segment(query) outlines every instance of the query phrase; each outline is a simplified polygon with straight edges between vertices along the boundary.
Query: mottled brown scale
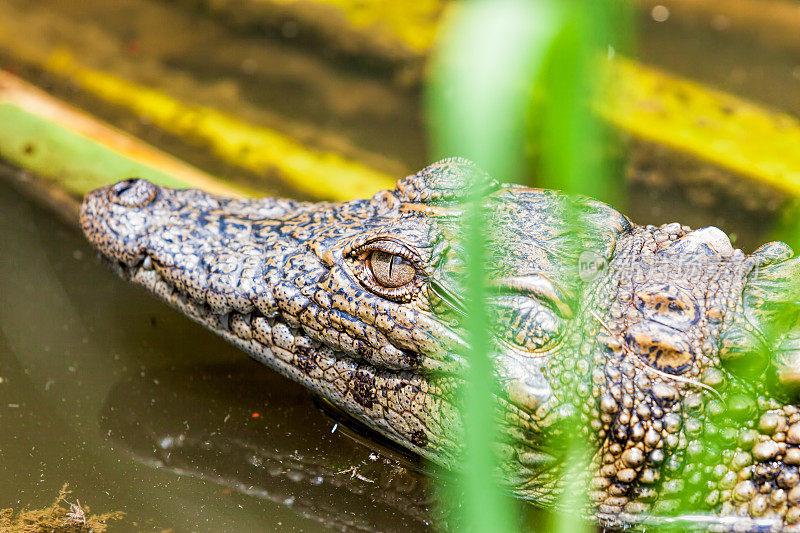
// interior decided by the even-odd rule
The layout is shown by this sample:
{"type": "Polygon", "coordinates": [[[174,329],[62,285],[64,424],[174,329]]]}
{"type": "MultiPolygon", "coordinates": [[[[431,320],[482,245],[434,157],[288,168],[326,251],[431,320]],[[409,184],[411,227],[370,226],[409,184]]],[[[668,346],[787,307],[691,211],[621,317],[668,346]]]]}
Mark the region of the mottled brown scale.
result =
{"type": "Polygon", "coordinates": [[[357,371],[350,377],[349,384],[349,391],[355,402],[367,409],[372,408],[376,398],[376,392],[374,376],[368,373],[361,371],[357,371]]]}
{"type": "Polygon", "coordinates": [[[700,317],[700,309],[689,292],[674,286],[665,285],[657,288],[651,288],[638,292],[635,297],[635,305],[642,313],[646,319],[677,329],[683,329],[696,323],[700,317]]]}
{"type": "Polygon", "coordinates": [[[639,324],[628,329],[626,336],[626,341],[632,350],[644,361],[649,365],[661,371],[672,374],[681,374],[690,369],[694,359],[693,349],[685,335],[659,324],[639,324]]]}
{"type": "Polygon", "coordinates": [[[502,437],[500,474],[516,495],[547,505],[560,499],[566,461],[588,468],[590,512],[602,525],[646,528],[667,513],[718,531],[800,530],[800,413],[795,399],[800,373],[799,265],[786,245],[771,242],[750,255],[733,249],[725,233],[714,227],[693,230],[683,225],[638,226],[607,205],[550,191],[501,184],[465,160],[453,158],[431,165],[368,200],[319,204],[277,199],[231,199],[191,190],[176,190],[133,179],[94,191],[83,201],[82,230],[120,275],[147,289],[273,369],[298,382],[385,437],[444,466],[458,469],[464,437],[459,404],[470,334],[464,330],[466,260],[461,213],[472,185],[482,194],[490,234],[485,263],[489,349],[500,390],[495,399],[502,437]],[[591,457],[568,457],[565,436],[578,437],[589,449],[591,457]],[[743,371],[753,354],[769,354],[755,377],[743,371]]]}
{"type": "Polygon", "coordinates": [[[309,374],[314,371],[314,369],[318,367],[318,364],[313,353],[310,353],[310,350],[304,348],[295,350],[295,356],[292,362],[292,364],[305,373],[309,374]]]}

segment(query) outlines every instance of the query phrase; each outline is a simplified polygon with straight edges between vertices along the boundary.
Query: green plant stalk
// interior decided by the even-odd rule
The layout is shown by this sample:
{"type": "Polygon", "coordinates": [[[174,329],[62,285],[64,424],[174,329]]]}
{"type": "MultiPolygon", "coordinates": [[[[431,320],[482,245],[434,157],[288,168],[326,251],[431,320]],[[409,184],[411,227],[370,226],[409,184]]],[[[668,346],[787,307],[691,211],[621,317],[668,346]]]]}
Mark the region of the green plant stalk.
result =
{"type": "Polygon", "coordinates": [[[470,365],[466,378],[468,384],[464,392],[465,446],[467,451],[464,480],[466,492],[465,524],[472,531],[510,531],[513,511],[497,485],[495,474],[498,462],[493,449],[496,433],[494,396],[496,387],[492,362],[488,355],[490,351],[488,323],[489,317],[485,303],[487,281],[484,268],[486,253],[486,220],[478,187],[473,187],[473,193],[465,219],[466,229],[464,235],[468,243],[467,252],[469,259],[466,290],[469,313],[464,324],[469,334],[470,351],[469,356],[470,365]]]}
{"type": "MultiPolygon", "coordinates": [[[[429,92],[429,114],[434,145],[439,155],[465,155],[504,181],[520,180],[525,167],[524,146],[533,124],[539,129],[542,148],[540,185],[620,201],[616,185],[604,169],[600,127],[589,108],[598,73],[594,69],[600,45],[606,47],[610,30],[607,22],[617,16],[606,1],[587,7],[586,3],[512,0],[466,2],[445,33],[438,55],[434,59],[434,75],[429,92]],[[542,114],[527,122],[532,95],[544,96],[546,103],[542,114]]],[[[492,347],[490,321],[486,305],[487,274],[484,265],[492,240],[492,232],[479,191],[472,189],[464,220],[463,236],[467,258],[466,293],[469,313],[465,325],[470,337],[469,368],[462,397],[465,438],[464,466],[461,481],[464,494],[460,524],[470,531],[511,531],[514,512],[497,483],[498,460],[492,448],[497,441],[494,368],[489,354],[492,347]]],[[[551,446],[569,451],[562,499],[548,531],[577,531],[588,528],[580,510],[586,509],[585,470],[590,452],[578,432],[569,432],[551,446]]],[[[576,216],[569,218],[575,251],[580,252],[580,220],[576,216]]]]}
{"type": "MultiPolygon", "coordinates": [[[[560,31],[554,40],[541,83],[546,98],[540,127],[542,151],[540,184],[572,194],[582,194],[600,198],[613,203],[619,203],[619,189],[612,181],[609,173],[604,171],[600,127],[591,112],[589,106],[597,85],[598,75],[596,58],[607,37],[605,2],[594,3],[590,6],[573,2],[569,4],[560,31]]],[[[583,516],[588,504],[586,471],[591,453],[580,431],[569,431],[549,444],[550,448],[567,450],[563,474],[563,488],[548,530],[561,533],[590,531],[590,526],[583,516]]],[[[575,258],[579,257],[583,245],[580,236],[584,234],[578,211],[568,211],[566,223],[571,240],[570,245],[575,258]]],[[[577,346],[565,346],[565,350],[578,350],[577,346]]]]}
{"type": "MultiPolygon", "coordinates": [[[[558,19],[556,12],[549,4],[528,2],[523,0],[472,1],[463,4],[444,34],[441,47],[434,61],[434,75],[429,91],[429,114],[434,146],[439,155],[464,154],[493,174],[511,180],[518,178],[522,169],[526,111],[529,104],[528,86],[537,76],[558,19]]],[[[487,223],[479,191],[473,186],[465,215],[463,236],[468,263],[465,286],[468,314],[465,325],[469,335],[469,368],[462,393],[465,439],[461,484],[464,496],[460,509],[460,525],[464,530],[503,532],[513,530],[514,509],[497,479],[499,464],[494,448],[497,441],[494,367],[489,355],[491,335],[485,299],[486,283],[485,259],[492,234],[491,227],[487,223]]]]}

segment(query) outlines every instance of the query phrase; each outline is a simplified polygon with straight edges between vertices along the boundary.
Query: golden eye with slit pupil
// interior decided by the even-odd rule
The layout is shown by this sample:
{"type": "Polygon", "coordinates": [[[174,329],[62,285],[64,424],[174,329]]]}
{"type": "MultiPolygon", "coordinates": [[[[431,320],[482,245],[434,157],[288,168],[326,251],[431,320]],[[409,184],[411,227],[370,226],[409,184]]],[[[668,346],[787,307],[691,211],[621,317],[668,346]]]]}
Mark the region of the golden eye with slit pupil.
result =
{"type": "Polygon", "coordinates": [[[412,263],[401,256],[377,250],[370,255],[370,267],[376,281],[381,285],[388,288],[394,288],[403,286],[413,281],[416,274],[416,269],[412,263]]]}

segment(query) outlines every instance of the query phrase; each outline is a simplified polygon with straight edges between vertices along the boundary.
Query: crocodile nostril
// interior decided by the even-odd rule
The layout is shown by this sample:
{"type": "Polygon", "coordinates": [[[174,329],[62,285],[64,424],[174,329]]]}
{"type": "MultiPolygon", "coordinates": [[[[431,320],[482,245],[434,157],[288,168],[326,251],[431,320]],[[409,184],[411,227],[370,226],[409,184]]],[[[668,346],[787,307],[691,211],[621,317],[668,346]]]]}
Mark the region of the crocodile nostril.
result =
{"type": "Polygon", "coordinates": [[[153,201],[157,194],[157,186],[146,180],[140,179],[128,179],[119,182],[112,186],[109,191],[109,199],[115,203],[127,207],[141,207],[147,205],[153,201]]]}

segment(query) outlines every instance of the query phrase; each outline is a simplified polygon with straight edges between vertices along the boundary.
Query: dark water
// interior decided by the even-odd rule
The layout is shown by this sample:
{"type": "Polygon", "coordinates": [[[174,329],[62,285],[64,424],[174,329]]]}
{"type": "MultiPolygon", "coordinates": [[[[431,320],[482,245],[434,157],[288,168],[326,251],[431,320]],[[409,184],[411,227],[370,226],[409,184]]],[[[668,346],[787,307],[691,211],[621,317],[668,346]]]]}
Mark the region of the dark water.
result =
{"type": "Polygon", "coordinates": [[[124,509],[128,516],[112,530],[239,531],[271,530],[314,531],[323,527],[348,531],[420,531],[428,529],[430,490],[412,462],[359,438],[318,409],[305,390],[272,372],[156,300],[113,276],[98,260],[78,232],[2,183],[0,187],[0,476],[0,507],[44,507],[51,502],[64,482],[70,484],[75,499],[99,512],[124,509]]]}

